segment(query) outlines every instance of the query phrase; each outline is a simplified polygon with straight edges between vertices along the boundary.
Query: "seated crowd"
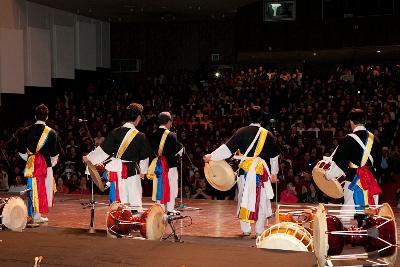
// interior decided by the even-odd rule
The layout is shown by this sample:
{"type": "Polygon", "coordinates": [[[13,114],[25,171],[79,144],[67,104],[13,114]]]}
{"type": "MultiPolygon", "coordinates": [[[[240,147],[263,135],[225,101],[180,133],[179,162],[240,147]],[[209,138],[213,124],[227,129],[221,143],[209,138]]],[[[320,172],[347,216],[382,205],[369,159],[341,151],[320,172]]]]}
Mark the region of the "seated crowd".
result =
{"type": "MultiPolygon", "coordinates": [[[[399,130],[400,66],[360,66],[345,69],[339,68],[325,80],[306,76],[297,70],[293,72],[273,70],[266,70],[261,67],[235,73],[224,73],[218,78],[211,78],[188,72],[162,75],[154,78],[138,79],[132,83],[121,79],[111,84],[100,81],[89,86],[85,92],[66,90],[60,93],[55,102],[49,105],[50,113],[48,124],[58,132],[61,146],[60,164],[54,167],[58,193],[71,194],[90,194],[90,186],[81,157],[92,150],[92,135],[95,146],[100,145],[111,130],[123,122],[123,110],[128,103],[135,101],[143,104],[145,114],[139,129],[149,135],[157,129],[157,114],[162,111],[170,111],[174,117],[174,130],[185,147],[186,152],[182,158],[183,165],[184,197],[202,199],[235,199],[235,188],[227,192],[216,191],[206,181],[203,172],[203,155],[211,152],[230,137],[235,130],[247,124],[247,108],[253,105],[260,105],[265,111],[265,127],[274,132],[281,149],[279,195],[282,202],[326,202],[326,198],[313,183],[310,171],[323,156],[330,155],[339,142],[351,130],[346,115],[352,107],[364,108],[368,117],[367,128],[379,138],[382,146],[382,164],[376,172],[379,183],[395,182],[400,183],[400,135],[399,130]],[[78,121],[78,117],[88,119],[87,127],[78,121]]],[[[6,129],[0,136],[1,161],[0,170],[0,191],[17,191],[24,190],[23,165],[17,154],[12,136],[18,129],[6,129]]],[[[151,195],[151,181],[144,180],[144,195],[151,195]]]]}

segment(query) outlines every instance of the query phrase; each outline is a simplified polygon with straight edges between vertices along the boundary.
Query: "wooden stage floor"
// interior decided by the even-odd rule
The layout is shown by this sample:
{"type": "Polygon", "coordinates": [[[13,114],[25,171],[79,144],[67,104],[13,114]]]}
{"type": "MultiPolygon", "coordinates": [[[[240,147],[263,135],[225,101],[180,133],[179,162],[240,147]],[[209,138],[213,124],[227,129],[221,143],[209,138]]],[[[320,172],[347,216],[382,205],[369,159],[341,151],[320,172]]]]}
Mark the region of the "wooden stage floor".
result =
{"type": "MultiPolygon", "coordinates": [[[[184,204],[189,207],[183,211],[182,215],[192,216],[192,225],[185,227],[190,221],[186,220],[176,223],[177,233],[182,236],[184,247],[197,246],[203,249],[211,247],[217,251],[216,253],[232,251],[247,253],[255,249],[255,239],[248,238],[244,239],[240,237],[241,233],[238,220],[235,214],[237,204],[233,201],[195,200],[183,200],[184,204]],[[198,211],[191,208],[199,208],[198,211]]],[[[22,252],[24,249],[24,239],[29,243],[33,240],[42,238],[44,247],[49,245],[43,239],[53,238],[69,240],[82,239],[82,244],[86,241],[93,244],[95,249],[98,242],[100,247],[106,246],[102,243],[122,244],[127,245],[126,240],[106,238],[106,214],[108,206],[100,205],[95,208],[95,228],[97,232],[94,236],[87,233],[90,221],[90,208],[83,208],[82,203],[88,203],[90,196],[70,195],[56,195],[55,204],[48,215],[49,221],[38,228],[25,229],[23,233],[17,233],[8,231],[0,232],[0,248],[7,241],[19,243],[12,238],[20,239],[22,252]]],[[[310,253],[289,253],[285,259],[285,264],[271,265],[269,266],[315,266],[314,254],[310,253]],[[297,262],[297,258],[302,259],[302,263],[297,262]]],[[[155,262],[144,257],[151,257],[144,251],[138,250],[146,255],[131,254],[144,263],[136,266],[156,266],[155,262]]],[[[8,258],[3,256],[0,249],[0,263],[2,259],[11,260],[7,266],[24,266],[25,260],[18,261],[18,256],[8,258]]],[[[177,261],[163,266],[205,266],[202,264],[177,264],[177,261]]],[[[234,256],[223,264],[206,264],[212,266],[228,266],[229,262],[233,263],[237,260],[234,256]]],[[[99,202],[107,202],[107,196],[96,195],[95,200],[99,202]]],[[[151,198],[144,198],[144,208],[148,208],[152,205],[151,198]]],[[[134,248],[136,244],[146,244],[151,241],[130,240],[134,248]]],[[[264,263],[269,262],[264,254],[259,254],[255,252],[255,257],[262,257],[258,260],[265,259],[264,263]]],[[[394,208],[398,227],[400,220],[400,213],[394,208]]],[[[166,247],[166,252],[172,242],[166,241],[160,242],[166,247]]],[[[282,256],[279,251],[268,251],[275,256],[282,256]]],[[[76,266],[73,262],[64,259],[67,266],[76,266]]],[[[62,264],[63,261],[53,259],[55,265],[62,264]]],[[[115,259],[117,266],[122,266],[119,261],[115,259]]],[[[274,217],[268,223],[274,225],[274,217]]],[[[71,242],[69,249],[76,248],[71,242]]],[[[90,266],[102,266],[102,264],[94,264],[90,266]]],[[[166,234],[171,232],[168,226],[166,234]]],[[[211,248],[207,253],[214,253],[211,248]]],[[[230,258],[228,254],[223,256],[230,258]]],[[[86,266],[78,264],[77,266],[86,266]]],[[[232,266],[240,266],[233,264],[232,266]]]]}

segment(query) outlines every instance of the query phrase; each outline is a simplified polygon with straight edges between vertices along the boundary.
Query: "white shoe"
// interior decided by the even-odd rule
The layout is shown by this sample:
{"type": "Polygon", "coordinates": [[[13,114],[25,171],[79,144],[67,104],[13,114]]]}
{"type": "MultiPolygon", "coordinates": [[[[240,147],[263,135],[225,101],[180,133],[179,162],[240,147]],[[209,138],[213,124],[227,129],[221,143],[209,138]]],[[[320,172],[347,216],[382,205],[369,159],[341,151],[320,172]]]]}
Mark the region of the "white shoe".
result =
{"type": "Polygon", "coordinates": [[[170,211],[169,212],[168,210],[167,215],[180,215],[180,211],[174,210],[170,211]]]}
{"type": "Polygon", "coordinates": [[[43,223],[48,222],[48,218],[42,217],[41,218],[35,219],[34,218],[34,223],[43,223]]]}

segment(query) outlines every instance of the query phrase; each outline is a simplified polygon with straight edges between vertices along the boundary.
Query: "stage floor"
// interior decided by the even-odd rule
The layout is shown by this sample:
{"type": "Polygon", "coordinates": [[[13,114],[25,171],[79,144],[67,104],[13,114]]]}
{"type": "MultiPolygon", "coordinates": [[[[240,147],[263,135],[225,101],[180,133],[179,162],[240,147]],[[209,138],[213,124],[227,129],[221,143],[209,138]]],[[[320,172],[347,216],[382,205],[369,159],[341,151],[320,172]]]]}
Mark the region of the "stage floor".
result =
{"type": "MultiPolygon", "coordinates": [[[[27,256],[19,256],[9,257],[2,255],[7,251],[13,251],[11,244],[17,243],[22,252],[30,251],[30,244],[48,247],[49,245],[46,240],[58,240],[69,243],[64,249],[73,249],[80,246],[86,249],[89,244],[96,250],[96,254],[102,253],[97,250],[106,246],[124,246],[131,243],[132,248],[137,248],[131,257],[141,260],[141,264],[132,264],[138,266],[156,266],[152,254],[146,253],[146,247],[159,246],[150,241],[111,239],[106,237],[106,215],[108,206],[98,205],[95,210],[95,228],[97,233],[93,235],[87,233],[90,221],[90,208],[83,208],[82,203],[88,203],[90,196],[70,195],[57,195],[55,199],[55,205],[48,214],[49,222],[41,225],[41,227],[25,229],[23,233],[18,233],[7,230],[0,233],[0,258],[9,263],[4,266],[21,266],[31,260],[32,253],[27,256]],[[34,243],[40,239],[40,243],[34,243]]],[[[238,220],[235,214],[237,202],[231,201],[194,200],[183,200],[184,204],[188,207],[181,213],[192,217],[192,225],[188,226],[190,220],[183,220],[176,223],[177,233],[182,237],[183,245],[171,242],[173,238],[159,243],[161,247],[166,247],[166,252],[170,249],[178,253],[179,248],[183,248],[182,253],[192,253],[196,251],[195,246],[202,250],[201,255],[207,258],[208,253],[215,253],[227,258],[224,265],[213,257],[214,261],[206,261],[202,264],[193,262],[199,255],[187,256],[186,262],[174,261],[162,266],[228,266],[227,262],[234,266],[241,266],[236,264],[239,259],[241,248],[244,258],[251,250],[260,251],[255,248],[255,239],[249,238],[242,239],[238,220]],[[233,251],[236,255],[231,257],[229,253],[233,251]]],[[[272,251],[268,250],[269,256],[265,257],[267,252],[254,252],[254,257],[270,266],[315,266],[315,256],[311,253],[287,252],[272,251]],[[271,256],[278,257],[285,255],[285,261],[272,263],[271,256]]],[[[64,258],[65,262],[61,259],[54,259],[50,255],[53,265],[84,266],[77,261],[71,261],[64,258]]],[[[124,258],[121,254],[114,259],[118,266],[131,265],[129,261],[124,264],[124,258]]],[[[144,198],[144,208],[150,208],[152,203],[150,198],[144,198]]],[[[96,195],[95,200],[99,202],[107,202],[107,197],[96,195]]],[[[91,266],[104,266],[94,258],[92,262],[88,261],[91,266]]],[[[395,212],[398,228],[400,220],[400,213],[395,208],[395,212]]],[[[275,220],[271,218],[267,223],[274,224],[275,220]]],[[[36,255],[41,250],[34,249],[36,255]]],[[[171,232],[168,226],[166,234],[171,232]]],[[[76,256],[80,257],[79,249],[76,256]]]]}

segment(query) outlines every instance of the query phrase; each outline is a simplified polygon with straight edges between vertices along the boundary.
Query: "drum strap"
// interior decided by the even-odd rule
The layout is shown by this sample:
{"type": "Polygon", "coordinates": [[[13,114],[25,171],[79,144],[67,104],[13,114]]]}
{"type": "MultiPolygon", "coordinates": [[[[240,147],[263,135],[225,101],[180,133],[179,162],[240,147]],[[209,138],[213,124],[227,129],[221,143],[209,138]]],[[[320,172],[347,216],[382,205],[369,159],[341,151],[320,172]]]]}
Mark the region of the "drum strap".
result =
{"type": "Polygon", "coordinates": [[[121,159],[127,148],[130,144],[134,138],[135,138],[139,131],[135,128],[131,128],[126,134],[124,137],[123,141],[122,141],[117,153],[117,158],[121,159]]]}
{"type": "Polygon", "coordinates": [[[374,163],[371,153],[372,146],[374,141],[374,136],[372,133],[368,132],[368,134],[367,145],[365,145],[357,135],[353,134],[349,134],[349,136],[353,138],[362,148],[363,150],[363,154],[361,162],[361,166],[357,166],[357,165],[351,162],[350,161],[349,167],[352,168],[356,168],[361,167],[365,165],[369,158],[372,164],[374,163]]]}

